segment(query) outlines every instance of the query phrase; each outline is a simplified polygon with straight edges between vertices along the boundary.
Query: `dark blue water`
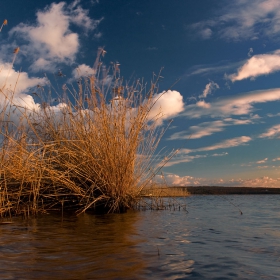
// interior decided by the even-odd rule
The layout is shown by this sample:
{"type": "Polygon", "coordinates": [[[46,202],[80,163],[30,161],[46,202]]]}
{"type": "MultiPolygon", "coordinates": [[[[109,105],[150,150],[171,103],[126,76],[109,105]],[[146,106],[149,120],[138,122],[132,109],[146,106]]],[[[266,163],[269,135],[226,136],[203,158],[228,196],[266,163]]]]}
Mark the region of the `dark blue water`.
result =
{"type": "Polygon", "coordinates": [[[86,214],[78,217],[72,216],[46,215],[30,220],[15,219],[12,224],[0,225],[0,279],[280,279],[280,195],[237,195],[235,196],[194,196],[180,199],[180,203],[186,203],[188,211],[151,211],[95,216],[86,214]]]}

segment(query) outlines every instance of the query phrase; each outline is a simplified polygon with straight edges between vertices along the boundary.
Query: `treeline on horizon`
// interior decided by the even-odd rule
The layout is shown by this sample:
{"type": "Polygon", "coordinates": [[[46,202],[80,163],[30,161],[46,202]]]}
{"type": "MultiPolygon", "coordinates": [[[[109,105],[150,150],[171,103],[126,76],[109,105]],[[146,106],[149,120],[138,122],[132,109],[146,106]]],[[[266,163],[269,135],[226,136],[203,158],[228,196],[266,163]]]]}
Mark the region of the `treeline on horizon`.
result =
{"type": "Polygon", "coordinates": [[[186,190],[189,194],[203,194],[207,195],[224,194],[280,194],[280,188],[262,187],[242,187],[222,186],[188,186],[184,187],[176,186],[171,188],[186,190]]]}

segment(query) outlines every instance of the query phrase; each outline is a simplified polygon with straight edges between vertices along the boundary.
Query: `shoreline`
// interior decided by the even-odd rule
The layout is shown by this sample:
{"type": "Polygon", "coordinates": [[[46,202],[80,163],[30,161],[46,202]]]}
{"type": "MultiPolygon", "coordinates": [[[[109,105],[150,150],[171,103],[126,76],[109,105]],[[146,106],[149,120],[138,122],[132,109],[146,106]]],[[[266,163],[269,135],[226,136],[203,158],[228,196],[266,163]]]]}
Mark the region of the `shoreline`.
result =
{"type": "Polygon", "coordinates": [[[237,187],[215,186],[174,186],[170,187],[164,186],[166,187],[160,187],[150,188],[142,191],[141,194],[144,197],[183,197],[193,195],[280,195],[280,188],[262,187],[237,187]]]}
{"type": "Polygon", "coordinates": [[[248,195],[257,194],[261,195],[268,194],[280,194],[280,188],[262,187],[235,187],[215,186],[189,186],[185,187],[173,187],[179,190],[184,190],[190,194],[191,195],[248,195]]]}

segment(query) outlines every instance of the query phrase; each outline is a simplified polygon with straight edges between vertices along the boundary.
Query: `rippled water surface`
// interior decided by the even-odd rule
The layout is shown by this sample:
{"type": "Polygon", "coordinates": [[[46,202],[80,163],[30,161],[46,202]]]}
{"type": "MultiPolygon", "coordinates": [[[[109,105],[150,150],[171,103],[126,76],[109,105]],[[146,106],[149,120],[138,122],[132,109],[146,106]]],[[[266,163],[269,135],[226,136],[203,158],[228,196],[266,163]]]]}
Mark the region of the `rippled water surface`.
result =
{"type": "Polygon", "coordinates": [[[280,279],[280,196],[276,195],[240,196],[193,196],[179,200],[187,205],[188,212],[182,211],[151,211],[95,216],[87,214],[78,217],[72,216],[46,215],[30,220],[15,219],[12,224],[0,225],[0,279],[280,279]],[[243,212],[241,216],[238,207],[243,212]]]}

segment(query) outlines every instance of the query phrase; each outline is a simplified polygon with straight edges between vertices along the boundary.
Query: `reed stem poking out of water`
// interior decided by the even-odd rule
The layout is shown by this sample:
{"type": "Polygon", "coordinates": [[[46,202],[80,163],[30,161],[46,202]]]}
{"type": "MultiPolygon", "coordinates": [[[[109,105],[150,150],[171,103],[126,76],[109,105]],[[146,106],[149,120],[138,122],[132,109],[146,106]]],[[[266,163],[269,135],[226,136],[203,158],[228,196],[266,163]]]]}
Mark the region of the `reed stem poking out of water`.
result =
{"type": "Polygon", "coordinates": [[[161,164],[156,161],[156,150],[160,140],[167,127],[157,126],[162,114],[153,112],[155,105],[164,93],[158,94],[158,78],[152,81],[148,91],[142,82],[137,81],[130,85],[125,85],[120,76],[118,63],[111,66],[112,74],[101,75],[102,71],[100,58],[104,51],[100,48],[91,75],[78,81],[78,90],[65,86],[62,93],[58,98],[61,102],[56,106],[51,106],[43,96],[44,90],[38,85],[36,94],[41,100],[39,107],[31,109],[14,101],[15,91],[8,90],[5,85],[1,87],[0,94],[5,97],[0,107],[1,132],[0,142],[0,216],[15,215],[29,215],[52,210],[72,210],[79,214],[89,210],[105,212],[122,212],[136,207],[142,198],[141,192],[151,181],[161,168],[177,151],[167,154],[161,164]]]}

